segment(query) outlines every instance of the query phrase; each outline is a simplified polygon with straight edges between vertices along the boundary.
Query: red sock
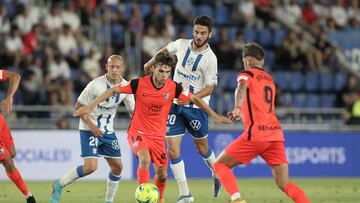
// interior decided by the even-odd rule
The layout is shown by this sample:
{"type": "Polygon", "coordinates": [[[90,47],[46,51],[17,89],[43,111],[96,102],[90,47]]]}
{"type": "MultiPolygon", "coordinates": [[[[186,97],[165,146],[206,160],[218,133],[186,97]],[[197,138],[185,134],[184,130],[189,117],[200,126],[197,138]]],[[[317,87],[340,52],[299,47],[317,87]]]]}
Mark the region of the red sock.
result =
{"type": "Polygon", "coordinates": [[[160,195],[160,199],[163,199],[164,197],[164,193],[166,186],[166,179],[165,182],[162,183],[158,181],[156,175],[154,178],[154,182],[157,187],[159,190],[160,195]]]}
{"type": "Polygon", "coordinates": [[[143,169],[138,167],[137,171],[137,175],[138,183],[139,185],[143,183],[147,183],[150,182],[150,173],[149,169],[143,169]]]}
{"type": "Polygon", "coordinates": [[[214,165],[214,170],[221,183],[230,196],[231,196],[235,193],[239,193],[239,189],[237,185],[236,178],[235,176],[229,167],[224,164],[215,162],[214,165]]]}
{"type": "Polygon", "coordinates": [[[17,169],[15,168],[14,172],[12,173],[8,173],[8,172],[6,173],[7,175],[18,188],[25,196],[29,194],[29,191],[22,177],[17,169]]]}
{"type": "Polygon", "coordinates": [[[306,196],[302,189],[301,189],[293,183],[292,182],[288,182],[284,187],[284,192],[296,203],[310,203],[310,201],[306,196]]]}

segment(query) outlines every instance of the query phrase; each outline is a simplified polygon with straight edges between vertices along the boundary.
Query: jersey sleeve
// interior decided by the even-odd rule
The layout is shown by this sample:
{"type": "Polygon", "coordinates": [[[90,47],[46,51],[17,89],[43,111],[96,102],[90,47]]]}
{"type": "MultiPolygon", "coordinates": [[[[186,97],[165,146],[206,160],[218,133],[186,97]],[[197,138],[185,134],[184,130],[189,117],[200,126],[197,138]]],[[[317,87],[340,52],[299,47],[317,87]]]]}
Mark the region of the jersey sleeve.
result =
{"type": "Polygon", "coordinates": [[[133,79],[135,80],[131,80],[129,83],[125,84],[122,84],[117,86],[119,91],[121,92],[119,93],[132,94],[136,94],[137,89],[139,81],[139,79],[133,79]]]}
{"type": "Polygon", "coordinates": [[[135,107],[135,103],[134,96],[133,94],[129,94],[123,99],[125,100],[123,100],[127,110],[130,111],[132,111],[133,112],[135,107]]]}
{"type": "Polygon", "coordinates": [[[93,82],[90,82],[81,93],[79,97],[78,98],[78,102],[83,105],[87,105],[91,103],[95,98],[95,89],[96,89],[93,82]]]}
{"type": "Polygon", "coordinates": [[[177,98],[183,101],[189,101],[192,94],[191,93],[189,90],[190,89],[184,89],[180,84],[176,83],[176,89],[175,98],[177,98]]]}
{"type": "Polygon", "coordinates": [[[1,70],[0,68],[0,81],[6,80],[6,72],[7,74],[6,70],[1,70]]]}
{"type": "Polygon", "coordinates": [[[245,82],[249,85],[251,83],[253,76],[254,78],[254,73],[250,71],[246,70],[245,70],[241,72],[240,73],[237,78],[237,82],[240,83],[240,81],[247,81],[245,82]]]}
{"type": "Polygon", "coordinates": [[[204,76],[205,76],[205,85],[208,86],[216,86],[217,84],[218,78],[218,74],[217,59],[215,55],[213,57],[209,58],[208,64],[206,68],[204,76]]]}
{"type": "Polygon", "coordinates": [[[166,48],[170,53],[175,54],[178,50],[178,48],[180,44],[183,39],[178,39],[178,40],[170,42],[166,47],[166,48]]]}

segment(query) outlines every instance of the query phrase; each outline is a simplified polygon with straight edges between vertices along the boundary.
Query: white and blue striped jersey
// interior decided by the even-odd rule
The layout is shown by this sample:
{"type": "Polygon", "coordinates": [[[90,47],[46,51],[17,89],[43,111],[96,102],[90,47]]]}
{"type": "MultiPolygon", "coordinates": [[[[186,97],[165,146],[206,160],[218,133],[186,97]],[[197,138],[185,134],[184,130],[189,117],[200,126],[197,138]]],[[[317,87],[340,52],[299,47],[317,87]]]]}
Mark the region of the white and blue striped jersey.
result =
{"type": "MultiPolygon", "coordinates": [[[[209,46],[204,51],[200,52],[194,52],[191,47],[192,39],[179,39],[169,43],[166,48],[169,52],[176,55],[178,60],[175,68],[173,80],[177,82],[177,83],[181,83],[183,87],[187,88],[193,93],[195,93],[207,86],[217,86],[217,77],[218,73],[217,66],[217,58],[209,46]]],[[[203,98],[204,102],[208,104],[210,99],[210,95],[203,98]]],[[[195,105],[189,104],[190,107],[199,108],[195,105]]]]}
{"type": "MultiPolygon", "coordinates": [[[[89,116],[92,122],[105,134],[110,134],[114,132],[113,122],[118,106],[123,100],[128,111],[133,111],[135,105],[134,96],[131,94],[116,94],[102,102],[94,109],[90,112],[89,116]]],[[[108,81],[106,75],[101,76],[96,78],[90,82],[88,84],[82,92],[78,98],[78,102],[83,105],[88,105],[102,93],[106,90],[113,87],[114,85],[108,81]]],[[[91,130],[82,119],[80,119],[79,124],[79,130],[91,130]]],[[[121,85],[124,85],[128,83],[125,79],[121,78],[121,85]]]]}

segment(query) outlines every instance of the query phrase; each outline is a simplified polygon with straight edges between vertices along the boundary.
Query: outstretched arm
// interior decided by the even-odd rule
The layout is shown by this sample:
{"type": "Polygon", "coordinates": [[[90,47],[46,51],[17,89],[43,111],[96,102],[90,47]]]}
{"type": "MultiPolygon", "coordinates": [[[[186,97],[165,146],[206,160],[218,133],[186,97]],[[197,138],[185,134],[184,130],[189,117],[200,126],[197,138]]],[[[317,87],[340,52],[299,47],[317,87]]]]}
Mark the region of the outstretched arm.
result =
{"type": "Polygon", "coordinates": [[[241,107],[243,103],[246,96],[247,82],[244,80],[240,80],[237,87],[235,91],[235,104],[234,109],[230,112],[228,114],[230,119],[239,121],[242,120],[241,109],[241,107]]]}
{"type": "Polygon", "coordinates": [[[77,110],[72,114],[75,116],[79,116],[83,114],[87,114],[93,109],[100,103],[108,98],[113,95],[120,92],[117,86],[114,87],[110,88],[105,91],[89,104],[90,105],[83,106],[77,110]]]}
{"type": "Polygon", "coordinates": [[[190,100],[190,102],[192,102],[205,111],[213,118],[216,123],[227,124],[231,124],[232,122],[232,121],[225,117],[220,115],[215,112],[200,98],[195,95],[191,95],[190,100]]]}
{"type": "Polygon", "coordinates": [[[11,112],[12,110],[13,101],[13,97],[15,93],[18,88],[21,79],[20,75],[14,72],[8,71],[6,71],[6,79],[9,80],[9,85],[6,94],[5,98],[1,101],[0,106],[1,110],[3,114],[7,114],[11,112]]]}

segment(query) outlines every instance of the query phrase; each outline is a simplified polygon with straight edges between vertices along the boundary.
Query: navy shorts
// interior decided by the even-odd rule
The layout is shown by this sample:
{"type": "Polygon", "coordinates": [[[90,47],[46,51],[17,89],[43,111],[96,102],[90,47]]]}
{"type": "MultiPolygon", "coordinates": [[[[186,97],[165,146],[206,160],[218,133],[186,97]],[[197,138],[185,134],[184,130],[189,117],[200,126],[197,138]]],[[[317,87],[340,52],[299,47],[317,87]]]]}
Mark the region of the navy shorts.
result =
{"type": "Polygon", "coordinates": [[[103,156],[101,157],[119,158],[121,157],[121,153],[119,143],[115,133],[109,134],[105,134],[101,137],[97,137],[90,131],[88,131],[80,130],[81,153],[81,157],[85,158],[90,157],[94,157],[92,158],[103,156]]]}
{"type": "Polygon", "coordinates": [[[168,117],[167,126],[167,133],[166,137],[184,136],[186,130],[196,139],[205,138],[208,134],[208,114],[202,110],[197,108],[185,107],[176,104],[172,104],[172,106],[168,117]]]}

